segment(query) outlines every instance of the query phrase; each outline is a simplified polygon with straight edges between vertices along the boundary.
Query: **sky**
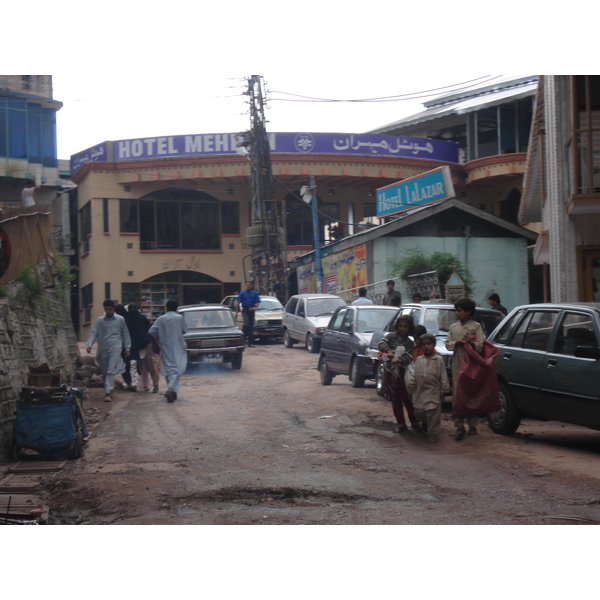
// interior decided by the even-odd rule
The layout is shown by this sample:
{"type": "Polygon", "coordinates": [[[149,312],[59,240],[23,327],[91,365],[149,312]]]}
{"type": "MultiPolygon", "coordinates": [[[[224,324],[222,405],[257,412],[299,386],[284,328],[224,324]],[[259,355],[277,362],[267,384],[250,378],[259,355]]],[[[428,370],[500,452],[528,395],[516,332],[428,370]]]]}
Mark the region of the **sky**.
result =
{"type": "MultiPolygon", "coordinates": [[[[533,4],[508,0],[501,5],[467,0],[453,5],[451,13],[447,4],[435,1],[408,6],[399,1],[376,0],[360,6],[329,0],[305,0],[298,5],[266,0],[208,4],[173,1],[167,4],[136,0],[106,1],[101,9],[68,0],[59,0],[51,4],[33,0],[34,16],[28,20],[26,37],[17,26],[4,32],[0,39],[3,74],[52,74],[55,99],[64,104],[57,116],[58,158],[64,158],[105,140],[185,134],[238,132],[249,129],[250,120],[244,92],[249,75],[263,75],[267,92],[267,130],[272,131],[319,131],[361,133],[422,111],[422,100],[359,103],[341,102],[334,103],[281,101],[279,92],[340,100],[388,97],[442,88],[486,76],[558,72],[566,62],[565,45],[569,14],[553,22],[537,13],[533,4]],[[543,37],[538,39],[539,27],[526,28],[528,17],[545,26],[543,37]],[[552,35],[557,28],[563,32],[559,38],[552,35]],[[518,7],[519,27],[513,21],[518,7]]],[[[17,21],[23,18],[20,6],[10,5],[2,10],[17,21]]]]}

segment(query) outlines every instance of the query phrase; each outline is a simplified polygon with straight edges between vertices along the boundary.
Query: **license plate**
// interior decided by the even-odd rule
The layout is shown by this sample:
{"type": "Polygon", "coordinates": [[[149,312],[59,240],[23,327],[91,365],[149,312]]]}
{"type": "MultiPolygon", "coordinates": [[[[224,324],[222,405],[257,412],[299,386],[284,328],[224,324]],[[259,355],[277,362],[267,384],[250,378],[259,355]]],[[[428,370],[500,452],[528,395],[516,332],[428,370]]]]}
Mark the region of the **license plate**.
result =
{"type": "Polygon", "coordinates": [[[208,354],[200,355],[200,361],[203,363],[213,364],[222,363],[223,361],[223,354],[219,353],[210,353],[212,354],[208,354]]]}

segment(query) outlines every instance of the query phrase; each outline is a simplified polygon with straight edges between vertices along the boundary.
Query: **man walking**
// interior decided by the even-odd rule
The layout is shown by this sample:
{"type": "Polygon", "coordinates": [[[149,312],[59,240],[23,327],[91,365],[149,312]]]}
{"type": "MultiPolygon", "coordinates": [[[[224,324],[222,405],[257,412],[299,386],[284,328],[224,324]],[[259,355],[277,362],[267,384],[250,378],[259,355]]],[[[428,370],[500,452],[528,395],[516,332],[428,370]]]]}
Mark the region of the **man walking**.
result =
{"type": "Polygon", "coordinates": [[[395,282],[392,280],[388,280],[386,286],[387,284],[387,291],[383,298],[382,303],[383,305],[387,305],[391,306],[394,305],[391,300],[394,298],[399,298],[399,302],[398,306],[401,305],[401,293],[395,289],[395,282]]]}
{"type": "Polygon", "coordinates": [[[121,354],[124,350],[124,356],[128,357],[131,346],[131,340],[125,320],[122,316],[115,314],[115,304],[114,300],[106,299],[103,304],[105,315],[98,318],[94,325],[87,341],[87,354],[91,353],[94,342],[98,341],[98,345],[95,363],[101,370],[104,376],[105,401],[110,403],[113,393],[115,375],[123,373],[126,367],[121,354]]]}
{"type": "Polygon", "coordinates": [[[166,302],[166,313],[158,318],[150,328],[148,332],[155,340],[160,349],[161,367],[167,381],[167,389],[165,396],[168,402],[174,402],[177,398],[180,375],[184,373],[187,367],[187,350],[184,335],[188,330],[183,316],[177,313],[178,304],[176,300],[171,299],[166,302]]]}
{"type": "Polygon", "coordinates": [[[251,281],[246,281],[246,289],[241,291],[238,296],[237,301],[238,303],[235,315],[237,319],[241,305],[243,320],[243,332],[248,346],[252,347],[255,312],[256,308],[260,303],[260,298],[258,293],[253,289],[253,285],[251,281]]]}

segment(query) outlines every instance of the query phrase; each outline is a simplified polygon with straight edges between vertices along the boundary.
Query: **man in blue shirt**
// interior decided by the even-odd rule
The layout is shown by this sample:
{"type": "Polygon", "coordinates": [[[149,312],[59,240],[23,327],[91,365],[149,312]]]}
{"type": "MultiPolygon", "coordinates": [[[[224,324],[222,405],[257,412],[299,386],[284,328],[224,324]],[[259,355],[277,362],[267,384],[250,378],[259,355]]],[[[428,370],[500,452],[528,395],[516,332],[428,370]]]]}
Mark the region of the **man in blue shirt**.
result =
{"type": "Polygon", "coordinates": [[[240,292],[237,299],[238,303],[235,315],[237,319],[240,308],[242,309],[243,323],[243,332],[249,347],[252,347],[254,322],[255,316],[255,311],[260,302],[259,294],[253,289],[253,283],[250,281],[246,281],[246,289],[240,292]]]}

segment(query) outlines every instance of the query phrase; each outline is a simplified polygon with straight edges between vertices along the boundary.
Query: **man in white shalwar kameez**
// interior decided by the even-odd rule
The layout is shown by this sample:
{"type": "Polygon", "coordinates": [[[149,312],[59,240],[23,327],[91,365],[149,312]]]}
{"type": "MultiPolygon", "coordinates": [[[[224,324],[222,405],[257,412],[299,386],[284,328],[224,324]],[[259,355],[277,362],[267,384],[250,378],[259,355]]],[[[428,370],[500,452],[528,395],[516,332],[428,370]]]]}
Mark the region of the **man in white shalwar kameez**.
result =
{"type": "Polygon", "coordinates": [[[166,305],[167,312],[156,320],[148,332],[156,341],[160,348],[161,364],[162,371],[166,378],[168,388],[164,395],[169,402],[174,402],[177,398],[180,375],[184,373],[187,367],[187,348],[184,337],[187,330],[184,317],[176,312],[178,307],[178,302],[170,298],[166,305]]]}
{"type": "Polygon", "coordinates": [[[103,304],[105,315],[97,319],[87,340],[87,353],[91,352],[94,342],[98,341],[98,344],[95,363],[101,370],[104,376],[105,401],[110,402],[112,398],[115,376],[122,373],[125,369],[125,364],[122,357],[122,352],[127,358],[131,347],[131,338],[124,318],[115,313],[115,304],[113,300],[105,300],[103,304]]]}

